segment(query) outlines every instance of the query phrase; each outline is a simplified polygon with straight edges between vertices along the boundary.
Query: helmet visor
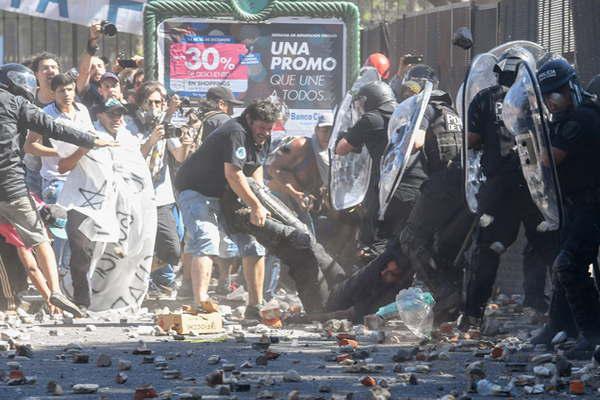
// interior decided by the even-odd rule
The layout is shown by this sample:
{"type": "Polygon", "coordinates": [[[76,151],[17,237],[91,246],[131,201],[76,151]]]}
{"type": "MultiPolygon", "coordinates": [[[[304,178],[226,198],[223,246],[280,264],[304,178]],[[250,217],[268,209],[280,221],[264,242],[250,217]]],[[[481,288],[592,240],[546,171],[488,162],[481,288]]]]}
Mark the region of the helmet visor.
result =
{"type": "Polygon", "coordinates": [[[37,81],[34,75],[30,73],[18,71],[7,71],[7,77],[15,86],[20,87],[32,94],[35,95],[37,87],[37,81]]]}

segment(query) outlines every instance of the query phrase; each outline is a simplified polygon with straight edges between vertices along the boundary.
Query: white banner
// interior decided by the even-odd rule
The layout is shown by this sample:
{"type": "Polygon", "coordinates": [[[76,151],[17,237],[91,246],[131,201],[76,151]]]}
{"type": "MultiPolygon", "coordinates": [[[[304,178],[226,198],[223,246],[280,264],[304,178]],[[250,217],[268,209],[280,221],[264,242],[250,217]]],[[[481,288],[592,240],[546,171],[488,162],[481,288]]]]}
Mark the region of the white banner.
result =
{"type": "Polygon", "coordinates": [[[115,24],[119,32],[124,32],[142,35],[143,25],[143,11],[145,0],[0,0],[0,9],[12,12],[88,26],[93,22],[106,20],[115,24]]]}

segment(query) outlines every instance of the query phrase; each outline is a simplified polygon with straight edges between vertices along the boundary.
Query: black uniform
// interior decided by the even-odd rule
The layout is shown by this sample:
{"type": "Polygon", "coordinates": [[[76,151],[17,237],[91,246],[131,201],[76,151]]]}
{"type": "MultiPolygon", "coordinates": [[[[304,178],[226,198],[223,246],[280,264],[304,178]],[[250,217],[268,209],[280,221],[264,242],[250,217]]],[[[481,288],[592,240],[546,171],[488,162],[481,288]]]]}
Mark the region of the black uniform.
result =
{"type": "Polygon", "coordinates": [[[565,219],[561,233],[560,250],[553,267],[554,289],[550,309],[550,324],[553,329],[573,331],[577,328],[587,340],[600,341],[600,303],[598,299],[598,292],[588,272],[589,265],[596,262],[600,243],[600,156],[600,106],[586,99],[583,104],[555,125],[551,137],[552,146],[566,152],[567,156],[558,167],[558,174],[565,206],[565,219]]]}
{"type": "Polygon", "coordinates": [[[502,104],[507,88],[497,85],[484,90],[477,95],[469,106],[469,124],[468,131],[480,135],[482,144],[482,166],[486,179],[479,192],[478,199],[480,213],[490,215],[495,219],[488,227],[479,227],[476,236],[476,243],[469,266],[469,272],[465,310],[467,316],[481,318],[486,303],[491,295],[501,255],[517,238],[520,226],[524,225],[525,233],[531,247],[544,262],[524,266],[525,284],[525,304],[540,310],[545,310],[544,287],[546,269],[552,262],[557,250],[557,234],[553,232],[541,233],[537,231],[538,225],[543,221],[543,217],[532,200],[521,170],[518,155],[514,150],[514,139],[510,132],[505,128],[501,118],[502,104]],[[527,284],[535,281],[539,284],[527,284]]]}
{"type": "Polygon", "coordinates": [[[180,192],[184,190],[193,190],[209,197],[221,198],[228,186],[224,171],[224,164],[229,163],[241,169],[246,176],[250,176],[265,163],[269,153],[270,139],[260,147],[256,145],[248,128],[242,118],[238,117],[229,120],[209,135],[200,148],[185,161],[176,174],[175,187],[180,192]]]}
{"type": "Polygon", "coordinates": [[[36,106],[23,98],[12,94],[7,91],[0,89],[0,201],[9,201],[29,194],[24,179],[25,173],[19,141],[21,137],[25,135],[28,129],[38,132],[43,136],[47,136],[88,148],[93,148],[95,137],[88,133],[79,131],[62,124],[55,124],[52,118],[46,114],[36,106]]]}
{"type": "Polygon", "coordinates": [[[432,95],[423,119],[422,127],[426,132],[424,146],[418,153],[429,177],[420,188],[421,194],[408,218],[406,225],[400,234],[400,241],[404,253],[409,255],[412,267],[433,291],[437,298],[447,297],[450,293],[441,293],[443,289],[455,284],[453,291],[457,296],[460,292],[456,275],[451,269],[454,258],[458,252],[469,229],[471,219],[464,205],[461,182],[462,176],[461,160],[462,126],[460,119],[452,107],[452,101],[447,93],[437,90],[432,95]],[[448,235],[443,234],[445,227],[452,227],[452,233],[448,235]],[[432,269],[432,259],[437,266],[438,272],[432,269]]]}
{"type": "Polygon", "coordinates": [[[378,109],[366,112],[353,127],[348,130],[344,137],[354,148],[360,149],[365,145],[372,159],[372,167],[368,190],[363,202],[364,216],[362,220],[359,239],[362,244],[368,245],[373,243],[376,239],[376,231],[375,227],[377,215],[379,209],[378,190],[379,178],[380,174],[379,167],[380,161],[387,143],[387,132],[389,120],[394,109],[396,103],[388,103],[378,109]]]}

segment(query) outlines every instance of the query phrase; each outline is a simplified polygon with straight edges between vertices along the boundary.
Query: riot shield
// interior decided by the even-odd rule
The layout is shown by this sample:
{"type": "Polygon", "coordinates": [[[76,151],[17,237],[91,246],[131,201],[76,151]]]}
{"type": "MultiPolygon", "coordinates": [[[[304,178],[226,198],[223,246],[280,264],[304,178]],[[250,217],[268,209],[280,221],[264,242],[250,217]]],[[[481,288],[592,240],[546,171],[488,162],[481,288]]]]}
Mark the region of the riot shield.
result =
{"type": "Polygon", "coordinates": [[[468,133],[469,120],[468,115],[469,107],[476,95],[485,89],[497,85],[496,76],[493,72],[493,69],[498,60],[494,54],[488,53],[484,53],[476,57],[472,63],[462,88],[462,108],[463,130],[463,151],[464,157],[462,157],[464,174],[465,199],[469,210],[473,213],[477,213],[479,210],[477,197],[479,190],[485,179],[481,166],[482,151],[478,149],[469,148],[468,133]]]}
{"type": "Polygon", "coordinates": [[[545,220],[537,229],[542,231],[557,230],[560,226],[562,214],[558,178],[552,156],[549,132],[540,90],[534,73],[526,63],[521,63],[519,67],[516,80],[507,93],[503,102],[502,118],[506,127],[514,136],[523,174],[532,198],[545,220]]]}
{"type": "Polygon", "coordinates": [[[358,121],[361,116],[354,106],[353,97],[361,87],[366,84],[380,79],[374,67],[364,67],[351,89],[345,96],[337,110],[328,148],[330,160],[330,176],[329,189],[331,204],[335,210],[344,210],[360,204],[363,200],[369,186],[372,164],[372,160],[365,145],[359,153],[351,153],[343,156],[335,155],[335,148],[341,135],[346,132],[358,121]]]}
{"type": "Polygon", "coordinates": [[[477,195],[481,186],[486,179],[481,167],[481,161],[482,151],[468,148],[468,129],[469,125],[468,116],[469,107],[475,96],[483,90],[497,84],[496,76],[493,70],[500,56],[511,47],[520,47],[530,52],[537,62],[548,53],[537,43],[526,41],[511,41],[503,44],[492,49],[488,52],[477,56],[472,63],[464,83],[459,90],[460,106],[456,106],[463,119],[463,158],[465,197],[466,202],[471,212],[475,213],[479,211],[477,195]]]}
{"type": "Polygon", "coordinates": [[[388,143],[384,151],[380,167],[379,198],[380,204],[379,219],[383,220],[387,208],[402,179],[403,175],[411,160],[411,156],[416,134],[421,128],[421,123],[433,89],[431,82],[426,82],[424,89],[417,95],[412,96],[396,106],[388,125],[388,143]]]}

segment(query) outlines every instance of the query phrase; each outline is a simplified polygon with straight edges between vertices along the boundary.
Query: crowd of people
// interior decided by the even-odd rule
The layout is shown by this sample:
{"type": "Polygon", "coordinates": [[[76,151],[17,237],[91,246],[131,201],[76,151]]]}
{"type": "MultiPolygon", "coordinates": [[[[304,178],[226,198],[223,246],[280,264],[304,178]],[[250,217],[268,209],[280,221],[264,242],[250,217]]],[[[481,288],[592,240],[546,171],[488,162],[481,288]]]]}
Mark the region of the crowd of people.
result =
{"type": "MultiPolygon", "coordinates": [[[[68,311],[77,317],[110,308],[139,307],[147,295],[188,297],[201,312],[219,311],[211,287],[213,272],[218,272],[217,294],[227,294],[242,283],[249,294],[244,318],[260,319],[261,308],[282,286],[297,291],[307,313],[299,319],[345,318],[382,324],[387,316],[383,311],[402,289],[422,285],[434,295],[436,321],[457,320],[464,331],[481,325],[502,255],[515,241],[522,225],[528,242],[524,254],[524,306],[536,313],[550,313],[549,323],[531,342],[546,345],[560,329],[579,338],[571,356],[589,353],[600,341],[598,290],[588,270],[596,261],[600,235],[600,171],[595,154],[600,150],[600,107],[597,98],[583,90],[574,67],[560,57],[514,45],[503,50],[485,76],[487,87],[464,81],[461,115],[449,94],[440,89],[436,71],[413,55],[402,57],[396,74],[391,74],[389,59],[378,53],[369,56],[361,73],[376,72],[376,77],[351,91],[350,109],[319,114],[311,137],[289,133],[272,141],[271,132],[276,124],[286,125],[286,106],[276,99],[256,99],[243,105],[225,85],[210,88],[205,99],[190,101],[168,93],[160,82],[145,79],[140,57],[136,68],[112,67],[97,54],[101,25],[93,24],[78,69],[64,70],[55,54],[42,53],[22,64],[6,64],[0,68],[0,210],[3,265],[13,256],[52,312],[68,311]],[[515,137],[523,133],[510,124],[502,110],[514,87],[523,83],[523,70],[532,71],[533,93],[540,89],[541,110],[524,107],[518,118],[526,134],[541,128],[542,138],[527,156],[558,184],[543,194],[557,201],[561,231],[548,229],[546,216],[535,197],[515,137]],[[359,205],[341,211],[333,208],[329,193],[330,183],[346,172],[335,170],[330,160],[362,152],[365,147],[372,163],[369,181],[359,205]],[[473,206],[465,199],[471,168],[478,168],[479,180],[473,206]],[[346,131],[332,130],[347,111],[356,118],[346,131]],[[391,186],[382,183],[388,176],[400,159],[404,161],[391,186]],[[549,305],[545,293],[546,274],[551,269],[553,286],[549,305]],[[411,145],[401,152],[401,142],[409,137],[411,145]],[[472,165],[467,152],[480,156],[472,165]]],[[[18,286],[13,272],[0,274],[2,285],[18,286]]]]}

